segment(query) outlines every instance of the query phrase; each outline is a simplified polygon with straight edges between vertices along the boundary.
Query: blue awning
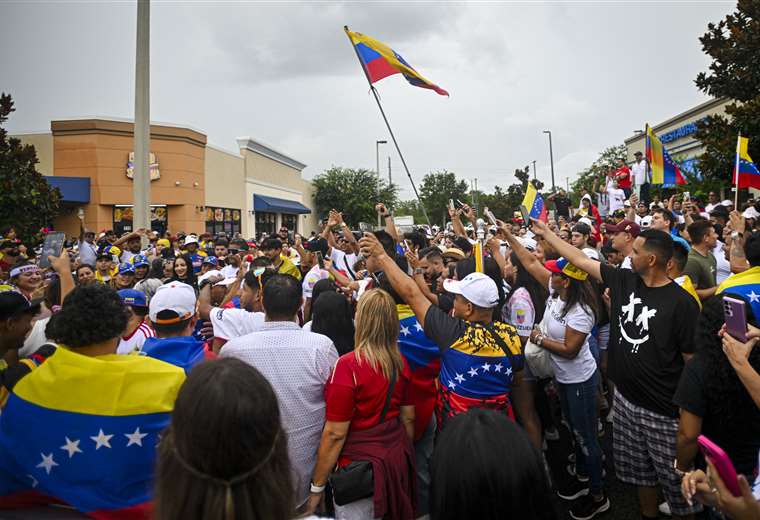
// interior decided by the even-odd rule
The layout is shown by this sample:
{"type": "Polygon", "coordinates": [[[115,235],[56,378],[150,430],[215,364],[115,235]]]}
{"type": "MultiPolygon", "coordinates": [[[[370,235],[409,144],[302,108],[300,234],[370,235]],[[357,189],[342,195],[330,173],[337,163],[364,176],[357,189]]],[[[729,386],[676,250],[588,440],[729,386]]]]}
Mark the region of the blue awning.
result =
{"type": "Polygon", "coordinates": [[[90,203],[90,177],[44,176],[50,186],[59,188],[62,195],[62,202],[79,203],[90,203]]]}
{"type": "Polygon", "coordinates": [[[311,210],[299,202],[268,196],[254,194],[253,199],[254,211],[293,214],[307,214],[311,213],[311,210]]]}

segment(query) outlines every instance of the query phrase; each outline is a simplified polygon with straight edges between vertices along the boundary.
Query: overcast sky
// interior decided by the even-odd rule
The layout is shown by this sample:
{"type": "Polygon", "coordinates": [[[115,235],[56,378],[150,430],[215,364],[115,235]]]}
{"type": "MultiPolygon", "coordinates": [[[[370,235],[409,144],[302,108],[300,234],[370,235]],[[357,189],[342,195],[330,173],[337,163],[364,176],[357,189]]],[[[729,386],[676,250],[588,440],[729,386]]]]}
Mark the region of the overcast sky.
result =
{"type": "MultiPolygon", "coordinates": [[[[375,169],[375,140],[390,139],[353,51],[341,27],[345,25],[389,44],[423,75],[451,93],[450,99],[410,85],[398,74],[376,84],[416,183],[430,170],[447,169],[466,179],[477,178],[481,190],[512,183],[514,169],[536,160],[540,179],[549,182],[549,152],[545,129],[552,129],[557,185],[590,164],[604,147],[620,143],[647,122],[655,124],[708,99],[694,87],[694,77],[709,64],[698,40],[709,22],[717,22],[734,9],[734,2],[434,2],[153,2],[151,16],[151,120],[192,126],[206,133],[210,144],[236,151],[235,137],[249,135],[307,164],[304,177],[311,178],[333,165],[375,169]]],[[[12,93],[17,109],[7,127],[12,132],[49,131],[51,120],[94,115],[133,118],[136,2],[3,2],[0,6],[0,90],[12,93]]],[[[386,176],[388,154],[404,199],[413,196],[396,151],[388,145],[381,147],[381,170],[386,176]]]]}

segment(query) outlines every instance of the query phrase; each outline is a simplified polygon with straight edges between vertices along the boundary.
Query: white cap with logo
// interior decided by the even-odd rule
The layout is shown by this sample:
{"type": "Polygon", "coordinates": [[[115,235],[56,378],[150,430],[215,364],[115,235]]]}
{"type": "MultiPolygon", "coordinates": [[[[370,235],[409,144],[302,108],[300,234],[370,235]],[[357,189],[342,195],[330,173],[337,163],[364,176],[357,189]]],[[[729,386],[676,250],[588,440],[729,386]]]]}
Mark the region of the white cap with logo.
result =
{"type": "Polygon", "coordinates": [[[194,289],[190,285],[179,282],[171,282],[158,288],[149,303],[149,318],[155,324],[173,324],[187,319],[193,316],[196,311],[196,298],[194,289]],[[158,314],[163,311],[173,311],[178,316],[165,319],[159,319],[158,314]]]}
{"type": "Polygon", "coordinates": [[[488,276],[482,273],[475,272],[468,275],[461,280],[453,280],[449,279],[445,280],[443,286],[446,291],[455,294],[459,294],[476,306],[483,308],[492,308],[496,306],[499,300],[498,289],[495,282],[488,276]]]}

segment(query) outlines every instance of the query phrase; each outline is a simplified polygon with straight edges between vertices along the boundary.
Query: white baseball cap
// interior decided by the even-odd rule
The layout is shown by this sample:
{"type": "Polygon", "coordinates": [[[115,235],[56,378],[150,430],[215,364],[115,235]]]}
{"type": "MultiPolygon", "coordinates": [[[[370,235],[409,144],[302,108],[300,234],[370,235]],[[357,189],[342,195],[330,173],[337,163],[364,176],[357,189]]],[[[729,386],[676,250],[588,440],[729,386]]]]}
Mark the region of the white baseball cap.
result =
{"type": "Polygon", "coordinates": [[[461,280],[453,280],[449,279],[445,280],[443,285],[445,290],[454,294],[459,294],[475,305],[482,308],[494,308],[498,303],[499,299],[498,290],[495,282],[488,276],[482,273],[475,272],[468,275],[461,280]]]}
{"type": "Polygon", "coordinates": [[[196,311],[196,297],[194,289],[190,285],[179,282],[171,282],[171,283],[160,286],[150,300],[149,305],[149,318],[155,324],[174,324],[192,317],[196,311]],[[163,311],[173,311],[177,316],[164,319],[159,319],[158,314],[163,311]]]}
{"type": "Polygon", "coordinates": [[[186,246],[192,243],[198,243],[198,239],[196,236],[192,235],[189,235],[185,237],[184,241],[184,245],[186,246]]]}

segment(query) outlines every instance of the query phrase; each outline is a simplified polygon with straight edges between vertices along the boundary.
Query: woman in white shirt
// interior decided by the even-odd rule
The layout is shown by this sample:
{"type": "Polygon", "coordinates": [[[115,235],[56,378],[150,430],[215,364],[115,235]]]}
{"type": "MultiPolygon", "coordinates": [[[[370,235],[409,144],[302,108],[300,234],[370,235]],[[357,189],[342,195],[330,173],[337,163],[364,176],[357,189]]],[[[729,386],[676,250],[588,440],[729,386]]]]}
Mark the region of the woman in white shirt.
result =
{"type": "Polygon", "coordinates": [[[600,378],[597,366],[589,347],[588,337],[595,324],[598,305],[598,300],[588,280],[588,274],[569,263],[566,259],[552,260],[542,264],[521,245],[510,243],[525,268],[536,280],[549,286],[550,296],[546,303],[544,323],[546,334],[535,328],[530,337],[531,342],[550,351],[555,373],[555,378],[563,412],[575,437],[575,455],[576,465],[573,472],[578,478],[565,483],[562,479],[556,479],[559,496],[567,500],[581,499],[572,504],[570,512],[573,518],[589,518],[610,508],[610,503],[603,489],[602,476],[602,452],[597,435],[597,395],[600,378]]]}

